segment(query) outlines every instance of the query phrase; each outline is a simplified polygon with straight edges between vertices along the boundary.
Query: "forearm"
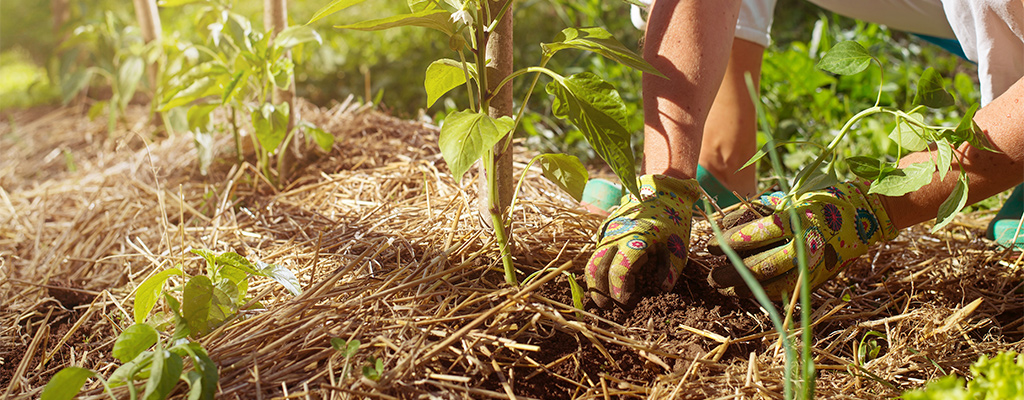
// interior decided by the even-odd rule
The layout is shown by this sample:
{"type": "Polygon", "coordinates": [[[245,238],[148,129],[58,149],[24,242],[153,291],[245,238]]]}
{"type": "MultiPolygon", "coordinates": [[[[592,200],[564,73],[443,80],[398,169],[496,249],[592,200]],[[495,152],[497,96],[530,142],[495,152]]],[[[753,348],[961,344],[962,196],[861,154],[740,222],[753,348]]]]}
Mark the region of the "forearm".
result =
{"type": "Polygon", "coordinates": [[[680,178],[694,178],[699,155],[703,126],[722,80],[729,57],[740,0],[710,0],[698,1],[658,0],[651,5],[643,53],[645,58],[669,79],[662,78],[648,74],[643,76],[643,90],[645,121],[645,174],[661,173],[680,178]]]}
{"type": "MultiPolygon", "coordinates": [[[[954,170],[947,175],[945,180],[940,180],[937,173],[929,185],[900,197],[882,197],[884,207],[898,229],[902,229],[933,218],[937,215],[938,209],[955,187],[958,170],[963,170],[969,178],[969,191],[968,204],[976,203],[1024,181],[1024,77],[1003,94],[978,111],[974,119],[988,137],[994,148],[1002,153],[997,153],[981,150],[965,145],[960,148],[958,160],[954,158],[954,170]]],[[[905,157],[900,164],[904,166],[919,162],[927,162],[933,155],[928,152],[918,152],[905,157]]]]}

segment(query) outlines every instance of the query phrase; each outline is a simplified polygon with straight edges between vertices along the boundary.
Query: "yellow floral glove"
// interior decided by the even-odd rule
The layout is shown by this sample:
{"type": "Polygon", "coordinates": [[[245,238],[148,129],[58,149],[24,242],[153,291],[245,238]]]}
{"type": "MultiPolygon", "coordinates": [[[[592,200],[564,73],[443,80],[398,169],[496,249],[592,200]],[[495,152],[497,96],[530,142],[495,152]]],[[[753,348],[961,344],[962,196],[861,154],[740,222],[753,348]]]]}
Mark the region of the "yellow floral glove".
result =
{"type": "MultiPolygon", "coordinates": [[[[809,282],[814,289],[834,276],[867,251],[872,245],[896,238],[898,232],[880,203],[878,195],[868,194],[869,182],[847,182],[799,196],[795,208],[800,219],[808,260],[809,282]]],[[[731,228],[727,225],[722,239],[744,258],[744,264],[758,280],[770,298],[780,300],[783,293],[793,293],[799,274],[793,231],[788,210],[779,210],[771,214],[731,228]]],[[[734,266],[728,265],[711,271],[709,282],[723,293],[749,297],[751,293],[734,266]]],[[[762,196],[759,201],[764,205],[775,206],[781,198],[777,196],[762,196]]],[[[712,254],[724,254],[718,244],[709,244],[708,249],[712,254]]],[[[751,211],[739,209],[725,219],[736,220],[735,215],[751,211]]]]}
{"type": "Polygon", "coordinates": [[[638,292],[642,292],[648,284],[662,290],[671,290],[687,261],[692,218],[692,207],[699,197],[700,189],[695,179],[681,180],[662,175],[646,175],[639,178],[640,200],[631,195],[624,196],[620,207],[610,215],[601,228],[598,246],[586,267],[585,276],[592,297],[599,307],[607,308],[614,304],[623,307],[632,307],[639,299],[638,292]]]}

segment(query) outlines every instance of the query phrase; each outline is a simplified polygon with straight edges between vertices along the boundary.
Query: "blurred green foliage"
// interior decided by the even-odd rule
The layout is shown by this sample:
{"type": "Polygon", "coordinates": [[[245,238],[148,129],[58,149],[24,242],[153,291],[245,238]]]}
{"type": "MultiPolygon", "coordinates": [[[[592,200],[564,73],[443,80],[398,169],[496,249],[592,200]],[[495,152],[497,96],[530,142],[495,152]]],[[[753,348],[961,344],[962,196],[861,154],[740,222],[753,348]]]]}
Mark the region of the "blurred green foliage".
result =
{"type": "MultiPolygon", "coordinates": [[[[766,52],[761,91],[771,125],[782,139],[826,143],[849,116],[873,104],[879,80],[877,71],[839,78],[813,68],[821,54],[836,42],[856,39],[882,61],[885,70],[882,104],[905,105],[914,92],[913,84],[928,65],[938,70],[958,97],[958,110],[978,101],[971,64],[911,35],[837,16],[801,0],[779,0],[771,45],[766,52]]],[[[407,119],[423,116],[438,122],[448,112],[465,106],[447,98],[427,110],[423,80],[426,66],[448,46],[441,34],[418,29],[400,28],[375,33],[333,29],[330,25],[339,25],[397,13],[407,7],[403,1],[378,0],[353,7],[314,24],[325,40],[323,46],[311,46],[296,55],[296,78],[299,95],[321,106],[353,96],[366,102],[380,95],[382,108],[407,119]]],[[[542,50],[535,44],[552,41],[563,26],[603,26],[628,47],[637,49],[643,32],[632,26],[626,1],[565,1],[521,0],[514,9],[517,68],[538,62],[542,50]]],[[[51,65],[58,37],[53,31],[48,2],[19,3],[7,1],[0,4],[0,51],[19,49],[38,65],[51,65]]],[[[595,71],[617,87],[631,114],[630,125],[638,150],[642,140],[640,74],[595,55],[565,53],[552,60],[548,67],[569,74],[586,70],[595,71]]],[[[534,96],[527,108],[538,113],[526,116],[520,132],[529,146],[548,152],[561,152],[579,156],[585,162],[595,157],[577,130],[549,117],[550,100],[545,96],[534,96]]],[[[893,121],[869,120],[857,128],[844,155],[895,155],[886,138],[893,121]]],[[[165,36],[199,43],[203,27],[196,20],[201,4],[160,9],[165,36]]],[[[126,24],[134,23],[133,9],[119,1],[72,2],[72,18],[63,35],[79,24],[101,22],[104,12],[111,11],[126,24]]],[[[327,1],[289,2],[289,18],[295,23],[308,20],[327,1]]],[[[794,146],[787,149],[785,163],[791,171],[814,157],[813,149],[794,146]]],[[[233,11],[252,19],[260,30],[262,1],[235,1],[233,11]]],[[[955,121],[961,114],[954,110],[925,116],[936,123],[955,121]]],[[[515,85],[528,85],[527,79],[518,79],[515,85]]],[[[6,67],[11,57],[0,59],[6,67]]]]}
{"type": "MultiPolygon", "coordinates": [[[[797,2],[791,6],[803,9],[804,20],[794,20],[793,14],[777,15],[774,32],[781,32],[767,51],[763,65],[761,94],[767,117],[779,140],[804,140],[819,144],[828,143],[851,116],[874,105],[881,85],[881,104],[908,110],[916,89],[915,84],[927,68],[932,66],[944,79],[946,87],[951,89],[958,101],[956,107],[937,110],[931,108],[925,116],[929,123],[937,125],[955,125],[969,106],[979,102],[980,96],[976,89],[973,64],[917,37],[881,26],[838,16],[816,8],[804,2],[797,2]],[[854,40],[861,44],[882,63],[882,74],[876,68],[867,73],[843,76],[836,76],[817,69],[814,65],[832,45],[845,40],[854,40]]],[[[893,159],[897,150],[888,139],[888,135],[896,125],[892,117],[870,118],[857,125],[839,155],[840,160],[856,155],[893,159]]],[[[819,152],[818,147],[787,145],[783,157],[787,172],[795,171],[815,158],[819,152]]],[[[761,165],[762,176],[767,176],[768,165],[761,165]]],[[[758,141],[764,143],[766,139],[762,131],[758,141]]],[[[788,7],[785,0],[778,7],[788,7]]],[[[841,165],[839,171],[849,170],[841,165]]]]}

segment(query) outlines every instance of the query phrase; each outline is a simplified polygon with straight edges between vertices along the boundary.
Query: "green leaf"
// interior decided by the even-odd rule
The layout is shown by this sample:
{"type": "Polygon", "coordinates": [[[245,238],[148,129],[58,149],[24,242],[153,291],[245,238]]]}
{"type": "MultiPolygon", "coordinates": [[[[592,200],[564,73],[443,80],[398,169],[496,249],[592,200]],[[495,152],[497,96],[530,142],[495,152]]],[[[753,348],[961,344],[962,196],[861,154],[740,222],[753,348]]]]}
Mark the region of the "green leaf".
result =
{"type": "Polygon", "coordinates": [[[307,25],[351,6],[364,2],[366,0],[335,0],[314,13],[310,20],[306,23],[307,25]]]}
{"type": "Polygon", "coordinates": [[[407,5],[411,11],[416,12],[425,10],[430,9],[434,9],[439,7],[437,0],[406,0],[407,5]]]}
{"type": "Polygon", "coordinates": [[[236,300],[238,296],[237,290],[233,290],[233,285],[227,281],[222,281],[226,285],[213,287],[209,310],[207,314],[206,323],[206,331],[199,333],[204,334],[219,326],[236,313],[238,306],[236,300]],[[232,288],[227,291],[223,290],[222,287],[232,288]]]}
{"type": "Polygon", "coordinates": [[[635,69],[667,79],[664,75],[636,53],[623,45],[618,41],[606,30],[600,27],[593,27],[589,28],[566,28],[559,34],[554,43],[546,43],[541,45],[545,53],[549,55],[566,48],[572,48],[590,51],[635,69]]]}
{"type": "Polygon", "coordinates": [[[61,94],[62,102],[65,106],[71,101],[74,96],[87,86],[92,77],[93,72],[90,68],[73,72],[70,76],[66,77],[61,80],[61,94]]]}
{"type": "Polygon", "coordinates": [[[817,191],[840,183],[835,170],[835,164],[830,163],[825,171],[819,168],[813,168],[806,167],[798,173],[797,177],[794,179],[794,183],[800,181],[803,177],[803,183],[799,187],[795,187],[794,195],[799,196],[808,192],[817,191]],[[803,175],[808,175],[804,179],[803,175]]]}
{"type": "MultiPolygon", "coordinates": [[[[899,144],[901,148],[911,151],[920,151],[928,148],[928,140],[929,136],[934,136],[934,132],[929,129],[909,123],[901,119],[897,121],[897,125],[889,135],[890,139],[899,144]]],[[[924,117],[920,114],[915,113],[909,116],[918,122],[923,124],[924,117]]]]}
{"type": "Polygon", "coordinates": [[[188,343],[188,347],[192,356],[194,368],[198,369],[201,377],[200,384],[200,392],[198,397],[192,397],[190,394],[190,400],[213,400],[215,397],[219,376],[217,366],[208,355],[199,343],[188,343]]]}
{"type": "Polygon", "coordinates": [[[247,69],[235,73],[232,78],[226,86],[222,94],[221,105],[224,105],[233,100],[238,94],[244,86],[243,84],[248,78],[250,74],[247,69]]]}
{"type": "Polygon", "coordinates": [[[405,26],[416,26],[423,27],[440,31],[449,36],[455,35],[454,26],[450,19],[450,13],[444,10],[432,9],[408,14],[403,14],[349,25],[335,26],[335,28],[368,31],[373,31],[405,26]]]}
{"type": "Polygon", "coordinates": [[[307,134],[311,136],[315,143],[325,152],[330,152],[335,141],[335,136],[317,127],[311,125],[307,125],[306,130],[307,134]]]}
{"type": "Polygon", "coordinates": [[[917,91],[913,100],[913,105],[924,105],[928,107],[935,108],[949,107],[955,104],[953,96],[945,90],[942,76],[932,68],[928,67],[918,80],[917,91]]]}
{"type": "Polygon", "coordinates": [[[135,358],[144,351],[148,349],[157,343],[159,336],[155,328],[149,325],[137,323],[125,329],[117,338],[113,346],[112,355],[123,363],[126,363],[135,358]]]}
{"type": "Polygon", "coordinates": [[[198,337],[208,332],[208,321],[213,299],[213,285],[210,279],[202,275],[191,278],[185,285],[182,296],[182,317],[185,321],[191,333],[194,337],[198,337]]]}
{"type": "Polygon", "coordinates": [[[580,130],[597,153],[612,169],[630,192],[639,197],[639,192],[635,172],[635,163],[630,143],[630,133],[627,129],[627,110],[625,104],[612,86],[592,73],[584,72],[567,78],[561,77],[548,84],[546,90],[555,97],[552,111],[555,116],[569,120],[580,130]]]}
{"type": "Polygon", "coordinates": [[[292,81],[294,69],[294,64],[290,58],[279,58],[274,64],[272,70],[273,84],[280,89],[288,89],[292,81]]]}
{"type": "Polygon", "coordinates": [[[210,132],[210,114],[219,106],[216,104],[206,104],[204,105],[196,105],[189,108],[187,112],[188,128],[194,132],[210,132]]]}
{"type": "Polygon", "coordinates": [[[582,198],[589,174],[584,165],[574,156],[563,154],[541,154],[534,157],[534,161],[538,161],[544,177],[557,185],[563,190],[572,196],[575,200],[580,201],[582,198]]]}
{"type": "Polygon", "coordinates": [[[225,252],[216,256],[215,261],[218,265],[227,266],[243,271],[249,274],[260,276],[268,276],[262,271],[261,271],[246,258],[234,252],[225,252]]]}
{"type": "Polygon", "coordinates": [[[935,225],[931,229],[932,233],[936,232],[951,222],[955,216],[963,209],[967,202],[968,196],[969,177],[963,173],[960,176],[954,189],[943,203],[939,207],[935,225]]]}
{"type": "Polygon", "coordinates": [[[891,164],[879,158],[859,156],[846,158],[846,161],[851,171],[857,176],[865,179],[874,180],[878,179],[881,175],[895,171],[896,168],[891,164]]]}
{"type": "Polygon", "coordinates": [[[854,41],[845,41],[837,44],[830,49],[822,58],[816,66],[820,69],[839,75],[850,75],[859,73],[868,68],[873,58],[862,45],[854,41]]]}
{"type": "Polygon", "coordinates": [[[995,149],[989,141],[985,132],[972,120],[979,107],[979,104],[974,104],[967,111],[956,128],[949,136],[953,143],[957,147],[964,142],[970,143],[971,146],[978,149],[1000,153],[1000,151],[995,149]]]}
{"type": "Polygon", "coordinates": [[[175,355],[170,352],[158,347],[153,356],[153,361],[150,367],[150,376],[145,388],[143,400],[163,400],[167,398],[177,383],[183,369],[183,362],[181,358],[175,355]]]}
{"type": "Polygon", "coordinates": [[[269,264],[258,260],[256,263],[263,276],[267,276],[276,281],[283,286],[294,296],[300,295],[302,291],[300,283],[292,271],[286,267],[275,264],[269,264]]]}
{"type": "Polygon", "coordinates": [[[104,112],[108,104],[108,101],[97,101],[88,109],[87,115],[90,121],[95,120],[100,114],[104,112]]]}
{"type": "Polygon", "coordinates": [[[322,38],[313,28],[306,25],[290,26],[282,30],[274,39],[274,45],[280,49],[289,49],[300,44],[315,42],[322,45],[322,38]]]}
{"type": "MultiPolygon", "coordinates": [[[[425,76],[424,84],[427,94],[427,108],[431,107],[439,98],[449,91],[466,83],[466,73],[459,61],[448,59],[442,59],[433,62],[428,66],[425,76]]],[[[472,79],[476,79],[476,73],[475,66],[468,64],[469,75],[472,79]]]]}
{"type": "MultiPolygon", "coordinates": [[[[567,271],[566,272],[570,288],[570,292],[573,302],[573,306],[579,310],[584,310],[584,299],[586,295],[586,292],[576,280],[575,276],[567,271]]],[[[577,318],[582,319],[584,315],[578,311],[576,311],[577,318]]]]}
{"type": "Polygon", "coordinates": [[[169,277],[173,275],[181,275],[182,271],[177,268],[171,268],[155,274],[140,284],[135,293],[134,310],[134,315],[135,323],[139,324],[143,323],[155,305],[159,294],[162,290],[164,284],[169,277]]]}
{"type": "Polygon", "coordinates": [[[340,338],[331,338],[331,344],[334,349],[342,353],[343,357],[348,358],[353,358],[358,351],[361,342],[355,339],[347,341],[340,338]]]}
{"type": "Polygon", "coordinates": [[[126,108],[130,100],[134,97],[138,84],[142,79],[145,68],[144,60],[140,57],[136,56],[130,56],[120,65],[117,75],[117,80],[119,101],[119,105],[122,110],[126,108]]]}
{"type": "Polygon", "coordinates": [[[154,352],[144,351],[132,360],[119,366],[108,378],[107,382],[110,387],[117,387],[122,386],[131,380],[133,380],[142,372],[142,375],[148,375],[148,371],[142,371],[146,368],[150,365],[154,352]]]}
{"type": "Polygon", "coordinates": [[[929,162],[923,162],[921,163],[915,163],[905,168],[895,170],[885,174],[871,185],[869,193],[875,193],[895,197],[901,196],[907,193],[915,191],[919,189],[930,182],[935,167],[929,162]]]}
{"type": "Polygon", "coordinates": [[[189,252],[201,256],[206,262],[206,270],[208,275],[213,276],[216,274],[216,259],[217,255],[213,252],[208,250],[202,249],[193,249],[189,252]]]}
{"type": "Polygon", "coordinates": [[[88,369],[79,367],[67,367],[62,369],[50,379],[44,388],[40,398],[42,400],[70,400],[76,397],[89,378],[96,376],[94,372],[88,369]]]}
{"type": "Polygon", "coordinates": [[[283,103],[277,107],[270,103],[266,103],[257,111],[252,114],[252,121],[256,137],[262,148],[266,153],[273,153],[278,147],[284,139],[287,133],[288,109],[288,103],[283,103]]]}
{"type": "Polygon", "coordinates": [[[965,387],[965,380],[955,375],[949,375],[928,384],[924,390],[917,389],[908,391],[903,393],[900,398],[904,400],[969,400],[973,398],[967,391],[965,387]]]}
{"type": "Polygon", "coordinates": [[[936,167],[939,173],[940,179],[944,179],[950,169],[953,157],[953,152],[952,145],[944,138],[939,138],[936,142],[936,167]]]}
{"type": "Polygon", "coordinates": [[[449,113],[445,118],[440,130],[439,145],[443,156],[456,179],[460,179],[475,161],[483,157],[486,151],[490,150],[506,135],[510,133],[514,126],[513,120],[507,116],[496,119],[485,114],[466,110],[449,113]]]}
{"type": "Polygon", "coordinates": [[[171,98],[167,99],[161,107],[159,111],[166,111],[170,109],[188,104],[208,96],[215,96],[219,94],[218,91],[217,79],[211,76],[204,76],[193,81],[184,89],[174,94],[171,98]]]}
{"type": "Polygon", "coordinates": [[[239,289],[235,282],[234,282],[229,279],[222,279],[217,281],[215,287],[215,299],[216,301],[218,291],[225,294],[232,304],[242,303],[244,298],[244,293],[239,293],[239,289]]]}
{"type": "Polygon", "coordinates": [[[182,317],[181,312],[182,309],[181,304],[175,297],[165,292],[164,294],[164,298],[170,309],[173,317],[175,328],[171,338],[170,342],[174,342],[188,337],[191,333],[186,320],[182,317]]]}
{"type": "Polygon", "coordinates": [[[372,356],[370,356],[367,361],[367,364],[363,366],[362,371],[364,377],[373,381],[378,381],[383,374],[383,363],[382,359],[378,359],[372,356]]]}

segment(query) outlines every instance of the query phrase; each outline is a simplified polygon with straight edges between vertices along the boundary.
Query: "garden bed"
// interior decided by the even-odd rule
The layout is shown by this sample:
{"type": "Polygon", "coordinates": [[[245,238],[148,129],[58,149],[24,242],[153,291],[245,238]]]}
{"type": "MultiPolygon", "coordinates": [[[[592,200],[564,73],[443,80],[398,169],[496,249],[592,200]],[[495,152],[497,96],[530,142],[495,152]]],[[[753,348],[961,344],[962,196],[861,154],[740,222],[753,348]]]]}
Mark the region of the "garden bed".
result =
{"type": "MultiPolygon", "coordinates": [[[[643,299],[636,310],[573,309],[565,270],[578,276],[593,249],[592,237],[602,218],[588,214],[537,172],[529,172],[513,220],[516,264],[525,274],[545,267],[552,269],[519,289],[505,286],[496,246],[477,213],[475,180],[454,181],[437,149],[437,129],[429,124],[400,120],[347,103],[326,110],[306,106],[300,115],[338,137],[331,153],[308,152],[291,184],[278,191],[256,176],[255,167],[234,165],[229,134],[216,138],[224,154],[205,177],[199,173],[189,135],[160,136],[144,110],[133,106],[116,132],[106,132],[106,121],[89,121],[85,106],[12,112],[0,120],[0,389],[0,397],[36,398],[51,376],[65,366],[78,365],[109,375],[117,366],[110,350],[118,333],[132,323],[133,289],[150,274],[181,264],[187,273],[204,265],[189,249],[235,252],[247,258],[285,266],[295,273],[304,291],[295,297],[271,280],[257,281],[248,291],[264,306],[200,339],[220,370],[218,398],[567,398],[638,397],[661,398],[781,398],[783,353],[766,314],[755,302],[718,295],[704,281],[715,260],[702,249],[711,234],[705,221],[695,224],[690,263],[674,292],[643,299]],[[381,380],[343,373],[347,359],[331,346],[331,338],[361,341],[360,349],[347,363],[358,372],[370,356],[384,361],[381,380]]],[[[968,214],[934,235],[924,225],[904,231],[896,240],[877,247],[814,295],[814,345],[820,398],[888,398],[947,373],[965,374],[977,356],[1009,350],[1024,351],[1024,269],[1020,252],[1002,251],[981,236],[990,214],[968,214]],[[857,350],[877,335],[883,335],[874,358],[863,360],[857,350]]],[[[101,385],[90,380],[84,398],[105,398],[101,385]]],[[[185,397],[184,384],[174,397],[185,397]]]]}

